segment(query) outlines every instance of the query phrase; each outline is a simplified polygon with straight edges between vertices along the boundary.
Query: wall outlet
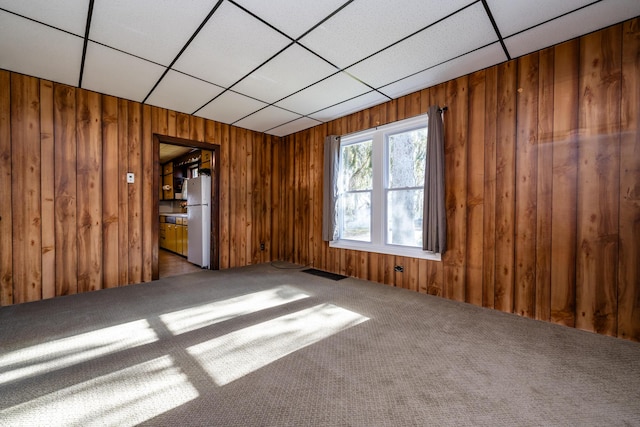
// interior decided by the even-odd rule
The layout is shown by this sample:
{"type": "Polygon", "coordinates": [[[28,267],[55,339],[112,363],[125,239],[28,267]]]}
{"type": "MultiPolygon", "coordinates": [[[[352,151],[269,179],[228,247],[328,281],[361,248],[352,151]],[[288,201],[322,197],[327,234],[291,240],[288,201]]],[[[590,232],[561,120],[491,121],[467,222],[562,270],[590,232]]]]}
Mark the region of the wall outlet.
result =
{"type": "Polygon", "coordinates": [[[265,250],[265,243],[261,242],[260,245],[260,250],[263,251],[265,250]]]}
{"type": "Polygon", "coordinates": [[[134,173],[127,173],[126,177],[127,183],[132,184],[133,184],[135,180],[134,173]]]}

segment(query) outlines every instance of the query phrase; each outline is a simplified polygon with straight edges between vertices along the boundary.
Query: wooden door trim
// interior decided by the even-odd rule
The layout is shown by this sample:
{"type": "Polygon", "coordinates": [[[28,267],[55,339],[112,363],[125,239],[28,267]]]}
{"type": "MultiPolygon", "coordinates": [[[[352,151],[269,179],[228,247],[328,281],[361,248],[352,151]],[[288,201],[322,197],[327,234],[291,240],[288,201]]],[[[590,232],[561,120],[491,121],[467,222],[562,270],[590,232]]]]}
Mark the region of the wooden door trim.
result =
{"type": "Polygon", "coordinates": [[[152,252],[152,280],[159,280],[159,256],[158,252],[159,244],[159,199],[157,196],[157,190],[160,185],[160,166],[159,151],[161,143],[190,147],[212,151],[212,160],[211,219],[211,228],[210,261],[211,269],[218,270],[220,265],[219,241],[220,217],[219,199],[220,195],[219,183],[220,179],[220,169],[219,165],[220,155],[220,145],[207,143],[193,140],[157,134],[153,133],[153,165],[154,169],[153,178],[153,187],[156,195],[153,199],[153,214],[151,228],[153,249],[152,252]]]}

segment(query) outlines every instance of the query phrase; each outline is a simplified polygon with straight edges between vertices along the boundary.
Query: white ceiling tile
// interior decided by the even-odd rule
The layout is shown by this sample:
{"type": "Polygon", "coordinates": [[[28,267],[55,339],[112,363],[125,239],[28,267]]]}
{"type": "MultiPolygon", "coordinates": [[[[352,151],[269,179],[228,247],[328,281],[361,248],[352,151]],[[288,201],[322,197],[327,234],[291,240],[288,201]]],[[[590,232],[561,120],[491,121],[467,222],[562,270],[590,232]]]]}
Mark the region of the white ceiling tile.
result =
{"type": "Polygon", "coordinates": [[[276,105],[294,112],[304,115],[320,110],[360,95],[371,90],[371,89],[344,73],[338,73],[285,99],[276,103],[276,105]]]}
{"type": "Polygon", "coordinates": [[[388,99],[379,93],[374,91],[369,92],[358,97],[322,110],[309,115],[310,117],[323,122],[329,121],[364,109],[388,101],[388,99]]]}
{"type": "Polygon", "coordinates": [[[5,12],[0,11],[0,68],[71,85],[77,85],[79,79],[83,45],[83,39],[78,37],[5,12]]]}
{"type": "Polygon", "coordinates": [[[254,72],[235,86],[233,90],[246,94],[251,94],[252,97],[271,103],[279,100],[324,78],[338,70],[298,45],[294,44],[288,48],[282,53],[254,72]]]}
{"type": "Polygon", "coordinates": [[[215,5],[216,0],[189,0],[188,4],[181,0],[138,0],[134,1],[126,0],[95,0],[90,33],[90,39],[158,63],[167,66],[171,63],[176,56],[215,5]]]}
{"type": "Polygon", "coordinates": [[[472,2],[471,0],[404,0],[400,6],[397,2],[385,0],[370,0],[366,1],[354,1],[313,31],[301,39],[301,43],[339,67],[344,68],[435,22],[472,2]]]}
{"type": "Polygon", "coordinates": [[[640,15],[640,1],[634,0],[606,0],[575,12],[506,39],[505,44],[510,54],[514,58],[582,35],[636,16],[640,15]]]}
{"type": "Polygon", "coordinates": [[[268,1],[260,0],[235,0],[241,5],[259,17],[294,39],[298,38],[309,29],[320,22],[341,6],[346,0],[301,1],[299,0],[272,0],[268,1]]]}
{"type": "Polygon", "coordinates": [[[6,0],[0,0],[0,8],[4,9],[69,32],[84,37],[86,26],[89,2],[86,0],[30,0],[26,1],[6,0]]]}
{"type": "Polygon", "coordinates": [[[98,44],[91,42],[87,45],[83,82],[83,88],[139,102],[143,100],[164,72],[165,68],[152,63],[98,44]]]}
{"type": "Polygon", "coordinates": [[[347,71],[363,81],[375,87],[379,87],[434,66],[497,40],[497,36],[489,19],[486,14],[481,3],[477,3],[461,12],[370,58],[347,69],[347,71]],[[465,27],[465,31],[458,30],[465,27]]]}
{"type": "Polygon", "coordinates": [[[190,114],[197,110],[224,90],[223,88],[183,74],[172,70],[171,69],[147,99],[146,103],[181,112],[190,114]]]}
{"type": "Polygon", "coordinates": [[[526,0],[487,0],[487,3],[495,20],[502,37],[506,37],[537,24],[553,18],[576,9],[594,1],[592,0],[538,0],[534,1],[526,0]]]}
{"type": "Polygon", "coordinates": [[[201,109],[195,115],[224,123],[231,124],[256,111],[267,106],[267,104],[234,92],[227,91],[201,109]]]}
{"type": "Polygon", "coordinates": [[[289,135],[321,124],[322,123],[318,121],[307,117],[301,117],[301,118],[269,130],[266,132],[269,134],[281,137],[289,135]]]}
{"type": "Polygon", "coordinates": [[[272,106],[260,110],[234,123],[237,126],[261,132],[265,131],[301,117],[300,115],[272,106]]]}
{"type": "Polygon", "coordinates": [[[497,42],[491,45],[457,58],[381,88],[379,90],[383,93],[393,98],[397,98],[404,95],[451,80],[469,73],[492,66],[507,60],[506,56],[500,44],[497,42]]]}
{"type": "Polygon", "coordinates": [[[227,87],[237,81],[288,45],[290,40],[230,3],[224,2],[175,64],[175,69],[219,85],[227,87]]]}

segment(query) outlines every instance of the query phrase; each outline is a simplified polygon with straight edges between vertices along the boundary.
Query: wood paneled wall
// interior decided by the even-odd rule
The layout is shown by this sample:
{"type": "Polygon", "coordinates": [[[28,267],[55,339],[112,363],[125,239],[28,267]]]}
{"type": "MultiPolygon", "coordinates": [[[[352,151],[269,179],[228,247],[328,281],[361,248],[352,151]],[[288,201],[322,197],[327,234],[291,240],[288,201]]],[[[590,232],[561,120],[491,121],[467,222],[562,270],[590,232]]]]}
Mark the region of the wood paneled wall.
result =
{"type": "Polygon", "coordinates": [[[277,146],[278,138],[175,112],[5,71],[0,71],[0,280],[0,306],[143,282],[151,281],[157,252],[157,232],[152,229],[153,201],[159,195],[153,185],[154,164],[153,133],[220,145],[220,266],[226,268],[271,261],[271,203],[272,193],[271,146],[277,146]],[[134,172],[135,184],[126,184],[126,172],[134,172]],[[260,243],[265,243],[265,251],[260,250],[260,243]]]}
{"type": "Polygon", "coordinates": [[[281,139],[203,119],[0,70],[0,306],[152,280],[155,242],[151,228],[152,200],[158,193],[153,187],[153,133],[220,145],[220,268],[228,268],[279,259],[434,295],[640,342],[640,84],[640,32],[638,18],[591,34],[403,97],[281,139]],[[323,143],[325,135],[350,133],[425,113],[432,104],[445,105],[446,194],[449,249],[441,262],[330,248],[321,238],[323,143]],[[125,183],[126,172],[136,173],[134,185],[125,183]],[[404,273],[394,271],[394,265],[404,265],[404,273]]]}
{"type": "Polygon", "coordinates": [[[640,112],[640,31],[638,18],[624,23],[394,100],[285,138],[273,147],[274,180],[280,188],[274,198],[272,236],[278,236],[277,257],[294,262],[507,312],[640,342],[640,135],[638,131],[640,112]],[[349,133],[425,113],[430,104],[445,106],[446,195],[449,249],[439,262],[331,248],[321,240],[322,147],[324,135],[349,133]],[[404,265],[404,273],[394,272],[394,265],[404,265]]]}

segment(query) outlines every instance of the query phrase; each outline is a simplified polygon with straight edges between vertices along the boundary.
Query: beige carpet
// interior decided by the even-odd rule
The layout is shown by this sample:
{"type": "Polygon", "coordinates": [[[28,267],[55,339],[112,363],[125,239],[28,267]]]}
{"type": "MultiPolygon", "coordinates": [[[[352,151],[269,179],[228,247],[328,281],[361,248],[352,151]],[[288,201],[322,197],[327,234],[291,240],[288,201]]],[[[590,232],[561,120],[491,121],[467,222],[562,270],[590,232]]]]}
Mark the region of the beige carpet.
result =
{"type": "Polygon", "coordinates": [[[640,425],[640,344],[606,337],[350,278],[337,282],[291,269],[279,269],[267,264],[217,272],[206,271],[140,285],[0,308],[0,426],[121,426],[134,425],[169,426],[589,426],[640,425]]]}

